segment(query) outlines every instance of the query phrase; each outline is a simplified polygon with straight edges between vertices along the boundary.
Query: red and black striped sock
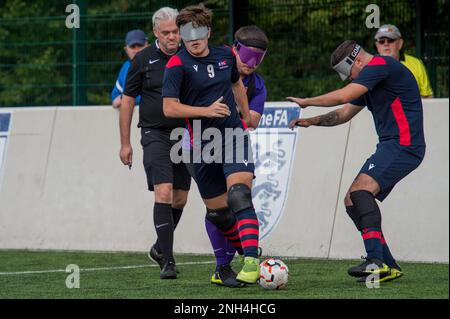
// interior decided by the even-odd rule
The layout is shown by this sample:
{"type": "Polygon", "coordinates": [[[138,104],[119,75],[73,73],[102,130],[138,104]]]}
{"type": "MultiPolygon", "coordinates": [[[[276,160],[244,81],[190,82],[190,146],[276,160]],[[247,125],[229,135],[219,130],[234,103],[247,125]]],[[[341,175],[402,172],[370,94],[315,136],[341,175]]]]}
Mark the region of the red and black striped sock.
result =
{"type": "Polygon", "coordinates": [[[226,230],[227,231],[222,231],[224,235],[231,243],[236,250],[240,255],[244,254],[243,248],[241,244],[241,241],[238,230],[238,225],[236,219],[235,222],[230,229],[226,230]]]}
{"type": "Polygon", "coordinates": [[[258,258],[259,234],[259,223],[255,211],[253,207],[241,211],[235,214],[237,221],[237,228],[243,251],[245,256],[253,257],[258,258]]]}
{"type": "Polygon", "coordinates": [[[383,261],[383,248],[381,242],[382,235],[381,228],[376,228],[373,227],[369,228],[364,228],[361,233],[364,241],[364,245],[367,253],[367,258],[371,259],[375,258],[379,260],[383,261]]]}
{"type": "MultiPolygon", "coordinates": [[[[243,252],[237,228],[236,219],[235,215],[230,211],[228,207],[224,208],[218,209],[207,209],[207,213],[206,218],[219,229],[222,233],[230,242],[240,255],[244,253],[243,252]]],[[[226,247],[221,247],[224,249],[226,247]]]]}
{"type": "Polygon", "coordinates": [[[383,233],[382,232],[381,243],[383,251],[383,259],[386,264],[390,267],[392,267],[396,266],[396,263],[394,258],[388,246],[383,233]]]}

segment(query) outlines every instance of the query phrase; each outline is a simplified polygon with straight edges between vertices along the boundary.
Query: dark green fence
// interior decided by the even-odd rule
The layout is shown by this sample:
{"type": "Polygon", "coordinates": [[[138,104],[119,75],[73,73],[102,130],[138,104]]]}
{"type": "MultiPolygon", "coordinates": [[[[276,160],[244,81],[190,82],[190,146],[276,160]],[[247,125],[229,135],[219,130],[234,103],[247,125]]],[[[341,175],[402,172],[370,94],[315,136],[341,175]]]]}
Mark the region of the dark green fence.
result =
{"type": "MultiPolygon", "coordinates": [[[[183,7],[200,1],[81,0],[75,1],[8,0],[0,2],[0,106],[51,105],[89,105],[110,104],[109,96],[121,65],[126,58],[123,49],[125,33],[130,29],[141,28],[151,35],[151,17],[154,11],[162,6],[183,7]],[[82,12],[80,29],[67,29],[65,25],[65,7],[71,3],[78,3],[82,12]]],[[[367,1],[306,0],[302,1],[286,0],[211,0],[203,2],[214,11],[213,44],[231,43],[233,29],[243,24],[256,24],[266,31],[270,39],[270,50],[260,70],[267,83],[270,100],[280,100],[289,95],[309,96],[339,87],[342,83],[329,67],[329,55],[340,42],[347,38],[352,38],[363,44],[369,51],[374,51],[373,40],[374,31],[365,27],[367,1]]],[[[423,58],[429,72],[436,96],[448,97],[448,0],[428,0],[435,4],[436,10],[424,14],[418,0],[375,1],[381,10],[381,23],[392,23],[397,25],[404,35],[406,51],[423,58]]]]}

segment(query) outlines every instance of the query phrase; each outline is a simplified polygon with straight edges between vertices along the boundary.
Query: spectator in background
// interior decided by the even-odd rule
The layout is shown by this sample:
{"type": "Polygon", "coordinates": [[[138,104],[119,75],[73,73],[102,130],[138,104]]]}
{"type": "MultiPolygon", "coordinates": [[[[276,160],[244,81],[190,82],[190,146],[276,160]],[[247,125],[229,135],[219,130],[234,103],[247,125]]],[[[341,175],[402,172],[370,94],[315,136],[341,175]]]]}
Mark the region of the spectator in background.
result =
{"type": "MultiPolygon", "coordinates": [[[[143,49],[148,46],[148,39],[146,35],[142,30],[136,29],[128,32],[125,39],[125,45],[124,49],[129,59],[123,63],[113,90],[111,94],[111,99],[113,108],[119,108],[121,104],[123,92],[125,87],[126,77],[132,60],[137,53],[143,49]]],[[[136,105],[140,105],[140,95],[136,99],[136,105]]]]}
{"type": "Polygon", "coordinates": [[[433,93],[427,73],[424,64],[420,59],[404,53],[402,49],[404,41],[403,42],[402,36],[398,28],[394,25],[383,25],[378,30],[375,36],[375,45],[379,55],[386,56],[390,56],[401,62],[403,64],[411,71],[415,78],[419,87],[420,95],[424,98],[433,98],[433,93]]]}

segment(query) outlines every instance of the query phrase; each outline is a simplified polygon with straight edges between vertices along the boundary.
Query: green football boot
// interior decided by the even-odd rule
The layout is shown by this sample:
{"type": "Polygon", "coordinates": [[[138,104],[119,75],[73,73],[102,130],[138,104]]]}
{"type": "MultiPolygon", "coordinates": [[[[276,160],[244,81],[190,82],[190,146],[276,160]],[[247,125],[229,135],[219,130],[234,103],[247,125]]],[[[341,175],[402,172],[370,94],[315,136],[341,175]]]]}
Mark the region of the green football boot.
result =
{"type": "Polygon", "coordinates": [[[259,260],[256,258],[248,256],[244,258],[244,265],[242,269],[238,274],[236,278],[236,280],[241,282],[244,283],[251,284],[256,283],[260,276],[260,267],[259,260]]]}
{"type": "Polygon", "coordinates": [[[373,274],[377,274],[381,277],[389,275],[391,271],[390,267],[386,265],[383,261],[373,258],[374,259],[366,258],[362,258],[366,260],[359,265],[352,267],[348,269],[348,275],[355,277],[366,277],[373,274]]]}

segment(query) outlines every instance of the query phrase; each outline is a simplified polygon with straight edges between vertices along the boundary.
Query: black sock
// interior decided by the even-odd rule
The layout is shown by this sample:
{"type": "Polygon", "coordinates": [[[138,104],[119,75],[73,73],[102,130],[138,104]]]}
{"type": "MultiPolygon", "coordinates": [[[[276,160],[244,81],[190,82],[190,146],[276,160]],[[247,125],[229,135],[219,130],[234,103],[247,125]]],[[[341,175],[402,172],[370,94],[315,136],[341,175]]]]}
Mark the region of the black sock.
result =
{"type": "Polygon", "coordinates": [[[157,242],[160,249],[163,254],[164,259],[172,261],[174,260],[173,255],[173,241],[174,225],[172,213],[172,209],[171,204],[159,203],[155,203],[154,208],[154,223],[158,238],[157,242]]]}
{"type": "Polygon", "coordinates": [[[176,228],[180,219],[182,215],[183,209],[179,209],[175,208],[172,207],[172,213],[173,217],[174,229],[176,228]]]}
{"type": "MultiPolygon", "coordinates": [[[[181,217],[183,210],[184,209],[180,209],[174,208],[172,207],[173,225],[174,230],[175,230],[181,217]]],[[[157,238],[155,245],[154,245],[157,252],[161,254],[162,250],[159,243],[159,241],[157,238]]]]}
{"type": "Polygon", "coordinates": [[[360,218],[358,213],[355,209],[354,206],[346,206],[346,211],[350,218],[351,218],[355,225],[359,232],[360,230],[361,232],[360,218]]]}

